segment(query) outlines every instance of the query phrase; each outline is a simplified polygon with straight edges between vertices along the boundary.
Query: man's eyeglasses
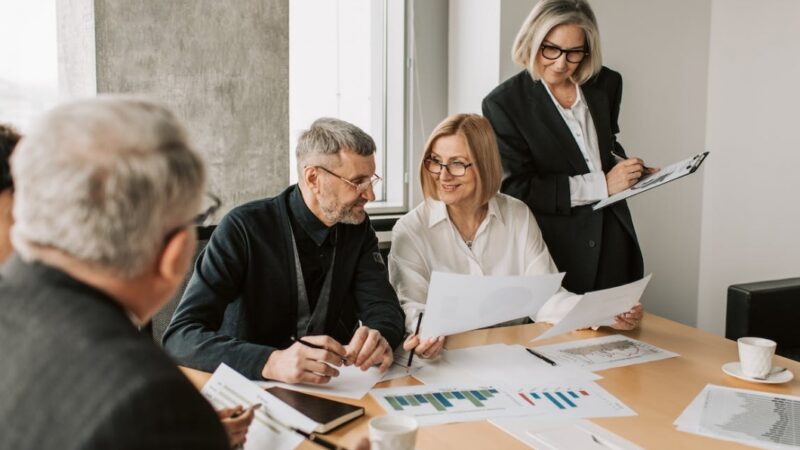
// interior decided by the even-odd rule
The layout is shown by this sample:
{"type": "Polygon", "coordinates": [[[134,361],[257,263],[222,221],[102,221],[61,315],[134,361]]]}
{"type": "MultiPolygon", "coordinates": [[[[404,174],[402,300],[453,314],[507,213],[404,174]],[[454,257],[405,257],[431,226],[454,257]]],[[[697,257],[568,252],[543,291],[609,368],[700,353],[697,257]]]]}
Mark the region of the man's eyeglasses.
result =
{"type": "Polygon", "coordinates": [[[572,63],[580,63],[585,57],[589,55],[589,51],[582,49],[563,49],[559,47],[551,45],[544,44],[539,48],[543,57],[549,60],[556,60],[560,58],[562,54],[566,54],[566,61],[572,63]]]}
{"type": "Polygon", "coordinates": [[[190,226],[201,226],[212,216],[218,211],[221,206],[221,200],[215,195],[207,192],[204,196],[211,201],[211,205],[202,212],[194,217],[191,222],[185,223],[174,228],[167,233],[164,240],[165,243],[169,242],[178,232],[190,226]]]}
{"type": "Polygon", "coordinates": [[[324,167],[320,166],[310,166],[315,168],[320,169],[338,178],[349,185],[352,188],[359,194],[364,193],[369,187],[373,186],[382,180],[382,178],[376,174],[375,174],[369,179],[360,183],[356,183],[350,180],[335,173],[324,167]]]}
{"type": "Polygon", "coordinates": [[[464,176],[467,169],[473,165],[473,163],[465,163],[458,161],[456,161],[445,164],[437,160],[430,158],[426,158],[424,162],[426,170],[434,174],[440,174],[445,168],[449,174],[455,177],[464,176]]]}

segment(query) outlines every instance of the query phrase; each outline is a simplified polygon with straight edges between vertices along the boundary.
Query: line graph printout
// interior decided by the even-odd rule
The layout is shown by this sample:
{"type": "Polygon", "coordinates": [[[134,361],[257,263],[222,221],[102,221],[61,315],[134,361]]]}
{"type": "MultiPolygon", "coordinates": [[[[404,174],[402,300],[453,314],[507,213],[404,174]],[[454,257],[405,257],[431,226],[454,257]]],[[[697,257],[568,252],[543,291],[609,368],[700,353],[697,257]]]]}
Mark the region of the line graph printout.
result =
{"type": "Polygon", "coordinates": [[[707,385],[675,422],[679,430],[742,443],[759,448],[778,449],[800,449],[800,397],[711,385],[707,385]]]}
{"type": "Polygon", "coordinates": [[[644,342],[621,335],[612,335],[539,347],[535,349],[563,366],[580,368],[591,371],[596,371],[671,358],[679,355],[644,342]]]}

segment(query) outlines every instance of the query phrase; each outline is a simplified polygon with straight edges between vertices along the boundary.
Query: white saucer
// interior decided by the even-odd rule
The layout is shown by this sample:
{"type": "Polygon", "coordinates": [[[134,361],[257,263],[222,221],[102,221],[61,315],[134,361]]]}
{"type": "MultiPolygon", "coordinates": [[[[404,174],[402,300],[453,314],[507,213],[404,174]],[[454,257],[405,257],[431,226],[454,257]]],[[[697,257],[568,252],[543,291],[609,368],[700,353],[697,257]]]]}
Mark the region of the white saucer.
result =
{"type": "MultiPolygon", "coordinates": [[[[745,376],[742,372],[740,362],[730,362],[723,365],[722,368],[723,372],[729,375],[743,380],[757,383],[774,384],[778,384],[787,382],[793,379],[794,377],[793,373],[788,369],[778,373],[772,374],[763,380],[745,376]]],[[[773,366],[772,370],[774,371],[783,368],[780,366],[773,366]]]]}

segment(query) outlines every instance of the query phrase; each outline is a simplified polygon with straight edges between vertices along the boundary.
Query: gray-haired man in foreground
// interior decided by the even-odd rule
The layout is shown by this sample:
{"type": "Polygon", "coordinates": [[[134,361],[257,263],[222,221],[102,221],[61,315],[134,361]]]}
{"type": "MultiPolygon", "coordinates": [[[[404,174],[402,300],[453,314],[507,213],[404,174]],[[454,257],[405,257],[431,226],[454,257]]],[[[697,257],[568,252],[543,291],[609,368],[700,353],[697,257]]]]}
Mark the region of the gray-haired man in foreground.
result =
{"type": "Polygon", "coordinates": [[[170,112],[157,105],[136,99],[101,98],[65,104],[46,114],[20,144],[11,160],[16,192],[12,241],[17,252],[6,264],[0,276],[0,378],[0,448],[29,449],[229,448],[227,437],[213,409],[152,341],[138,332],[136,326],[146,322],[174,294],[190,265],[196,242],[192,220],[200,206],[206,177],[201,159],[188,145],[184,129],[170,112]]]}

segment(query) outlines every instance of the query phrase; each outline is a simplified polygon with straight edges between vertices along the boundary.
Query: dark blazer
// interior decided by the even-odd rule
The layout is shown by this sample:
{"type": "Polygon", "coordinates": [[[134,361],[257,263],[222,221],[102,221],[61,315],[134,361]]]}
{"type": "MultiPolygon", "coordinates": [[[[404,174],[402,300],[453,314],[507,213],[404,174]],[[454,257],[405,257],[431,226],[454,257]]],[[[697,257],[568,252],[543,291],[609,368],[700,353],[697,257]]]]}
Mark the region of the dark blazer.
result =
{"type": "MultiPolygon", "coordinates": [[[[566,273],[563,286],[572,291],[580,293],[595,289],[595,281],[602,252],[614,250],[602,245],[604,214],[610,214],[632,239],[632,250],[635,254],[626,256],[638,267],[628,277],[633,280],[641,277],[643,269],[642,258],[630,213],[626,203],[620,202],[599,211],[592,211],[591,206],[571,207],[568,177],[588,173],[589,169],[568,127],[541,82],[534,82],[527,71],[522,71],[497,87],[483,100],[482,109],[495,130],[504,172],[501,191],[525,202],[535,215],[551,254],[558,268],[566,273]]],[[[599,73],[581,87],[596,129],[603,172],[608,173],[616,163],[611,151],[624,155],[624,150],[616,138],[622,90],[622,79],[618,73],[603,67],[599,73]]]]}
{"type": "MultiPolygon", "coordinates": [[[[290,346],[296,333],[298,295],[287,198],[298,187],[292,186],[276,197],[255,201],[235,208],[222,219],[205,248],[198,257],[193,275],[163,339],[165,348],[182,364],[202,370],[213,371],[222,361],[251,379],[262,379],[261,372],[272,351],[290,346]]],[[[357,225],[337,224],[336,253],[325,333],[345,345],[349,341],[359,319],[366,325],[381,332],[394,349],[402,340],[404,329],[404,316],[395,292],[389,283],[385,265],[380,257],[376,235],[368,219],[357,225]]]]}
{"type": "Polygon", "coordinates": [[[0,442],[1,449],[69,450],[74,449],[229,449],[226,435],[212,407],[150,338],[138,332],[119,305],[104,294],[47,265],[23,263],[18,257],[13,257],[2,269],[0,280],[0,442]]]}

